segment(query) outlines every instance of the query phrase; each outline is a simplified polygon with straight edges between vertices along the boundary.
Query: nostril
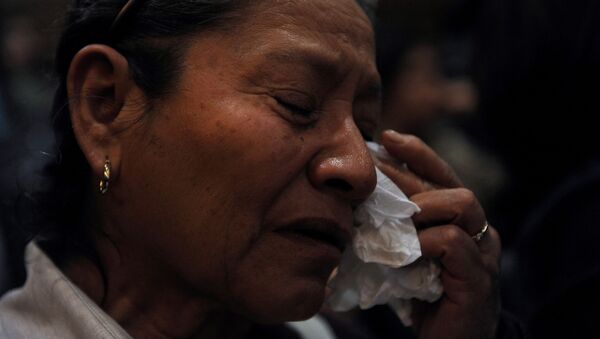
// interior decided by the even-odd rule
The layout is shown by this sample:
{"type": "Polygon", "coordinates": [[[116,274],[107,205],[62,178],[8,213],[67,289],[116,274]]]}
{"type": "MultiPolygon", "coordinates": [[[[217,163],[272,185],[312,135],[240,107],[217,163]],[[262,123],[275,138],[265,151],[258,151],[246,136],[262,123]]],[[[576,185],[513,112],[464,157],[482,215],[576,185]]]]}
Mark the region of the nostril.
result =
{"type": "Polygon", "coordinates": [[[353,189],[352,185],[350,185],[347,181],[340,179],[327,179],[325,183],[327,186],[341,191],[344,192],[351,192],[353,189]]]}

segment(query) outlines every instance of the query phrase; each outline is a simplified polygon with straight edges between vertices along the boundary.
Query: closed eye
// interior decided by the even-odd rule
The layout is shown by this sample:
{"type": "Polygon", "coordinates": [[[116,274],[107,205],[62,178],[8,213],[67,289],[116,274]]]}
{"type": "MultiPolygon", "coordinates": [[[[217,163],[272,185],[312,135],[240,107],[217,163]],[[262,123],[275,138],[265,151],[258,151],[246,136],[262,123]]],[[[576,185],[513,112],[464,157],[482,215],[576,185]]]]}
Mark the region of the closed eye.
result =
{"type": "Polygon", "coordinates": [[[311,108],[306,108],[286,101],[279,98],[275,97],[275,99],[280,106],[294,114],[301,115],[301,116],[310,117],[313,113],[314,110],[311,108]]]}
{"type": "Polygon", "coordinates": [[[279,91],[272,96],[275,102],[280,115],[292,123],[299,126],[311,126],[319,120],[321,114],[316,108],[316,101],[308,95],[298,91],[288,90],[283,91],[279,91]]]}

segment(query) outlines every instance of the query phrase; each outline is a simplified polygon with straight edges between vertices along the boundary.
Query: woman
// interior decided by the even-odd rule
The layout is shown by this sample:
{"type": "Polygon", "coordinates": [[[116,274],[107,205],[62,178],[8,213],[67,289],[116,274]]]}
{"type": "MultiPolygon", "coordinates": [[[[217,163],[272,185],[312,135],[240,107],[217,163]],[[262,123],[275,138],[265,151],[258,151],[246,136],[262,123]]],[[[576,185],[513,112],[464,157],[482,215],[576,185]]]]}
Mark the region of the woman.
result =
{"type": "MultiPolygon", "coordinates": [[[[32,277],[22,290],[6,295],[1,304],[0,325],[8,337],[31,337],[242,338],[253,334],[258,324],[274,324],[307,318],[318,312],[324,300],[327,278],[339,263],[341,251],[351,236],[353,208],[370,195],[376,183],[374,164],[362,139],[374,137],[379,103],[379,80],[374,61],[372,29],[368,19],[354,0],[254,1],[128,1],[75,1],[57,56],[61,84],[56,97],[56,121],[61,157],[52,173],[56,185],[45,205],[55,216],[41,232],[29,251],[29,273],[46,282],[45,288],[37,287],[32,277]],[[46,259],[46,254],[60,268],[61,274],[46,259]]],[[[495,284],[500,248],[498,235],[492,228],[480,234],[486,218],[475,197],[462,187],[451,171],[431,150],[414,138],[387,131],[381,138],[388,151],[412,171],[385,164],[379,165],[423,210],[414,219],[418,225],[429,226],[420,233],[424,256],[440,259],[445,295],[438,303],[420,306],[414,316],[417,330],[422,338],[466,338],[493,337],[497,322],[498,294],[495,284]],[[471,237],[484,234],[477,243],[471,237]]]]}

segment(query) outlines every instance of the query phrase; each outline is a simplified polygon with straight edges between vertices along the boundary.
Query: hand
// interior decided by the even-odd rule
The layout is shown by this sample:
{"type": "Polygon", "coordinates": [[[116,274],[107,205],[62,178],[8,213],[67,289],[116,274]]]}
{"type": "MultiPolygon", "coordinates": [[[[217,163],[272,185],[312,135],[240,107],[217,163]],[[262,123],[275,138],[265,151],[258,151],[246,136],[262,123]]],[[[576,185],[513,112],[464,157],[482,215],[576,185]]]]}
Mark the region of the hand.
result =
{"type": "Polygon", "coordinates": [[[421,338],[494,338],[500,310],[500,304],[498,283],[500,254],[501,250],[500,238],[496,230],[491,227],[478,243],[471,237],[481,231],[486,221],[485,213],[474,194],[465,188],[449,166],[430,148],[414,136],[404,135],[391,131],[385,131],[382,136],[382,143],[390,155],[400,163],[407,164],[403,166],[388,162],[382,162],[376,165],[393,181],[423,210],[412,218],[419,232],[423,256],[440,261],[442,271],[440,276],[444,289],[444,293],[440,300],[432,304],[421,302],[415,303],[413,314],[414,327],[421,338]]]}

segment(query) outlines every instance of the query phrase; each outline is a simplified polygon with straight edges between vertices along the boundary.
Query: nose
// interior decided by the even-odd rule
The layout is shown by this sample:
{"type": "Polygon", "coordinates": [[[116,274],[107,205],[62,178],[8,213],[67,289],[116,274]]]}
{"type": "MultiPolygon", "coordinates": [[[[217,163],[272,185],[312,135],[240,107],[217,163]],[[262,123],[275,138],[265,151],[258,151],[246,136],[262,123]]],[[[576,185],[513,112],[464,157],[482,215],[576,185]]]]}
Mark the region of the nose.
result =
{"type": "Polygon", "coordinates": [[[354,204],[362,202],[372,193],[376,185],[376,176],[374,164],[363,138],[351,117],[343,126],[328,137],[329,142],[311,161],[308,175],[311,182],[317,189],[331,192],[341,198],[354,204]]]}

